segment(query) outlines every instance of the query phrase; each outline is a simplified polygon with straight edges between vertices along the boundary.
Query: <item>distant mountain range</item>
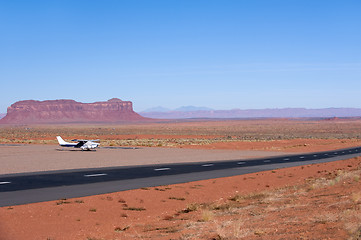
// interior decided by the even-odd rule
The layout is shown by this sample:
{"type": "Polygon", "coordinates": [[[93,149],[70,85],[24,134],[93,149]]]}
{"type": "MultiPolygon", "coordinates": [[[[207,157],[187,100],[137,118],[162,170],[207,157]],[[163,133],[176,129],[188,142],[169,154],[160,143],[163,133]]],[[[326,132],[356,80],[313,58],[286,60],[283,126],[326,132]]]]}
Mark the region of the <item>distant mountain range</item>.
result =
{"type": "Polygon", "coordinates": [[[162,107],[160,106],[156,107],[155,107],[147,109],[141,112],[147,113],[148,112],[167,112],[172,111],[171,109],[162,107]]]}
{"type": "MultiPolygon", "coordinates": [[[[361,117],[361,108],[329,108],[317,109],[295,108],[265,109],[250,109],[244,110],[240,109],[224,110],[215,110],[207,107],[185,106],[177,108],[173,110],[159,106],[145,110],[139,113],[138,117],[134,117],[138,120],[142,117],[157,119],[185,119],[198,118],[231,119],[233,118],[237,119],[248,118],[331,118],[338,117],[336,118],[349,117],[361,117]]],[[[131,106],[128,114],[124,114],[128,116],[132,114],[136,116],[137,114],[133,112],[131,106]]],[[[6,120],[6,113],[0,113],[0,119],[6,120]]],[[[62,106],[63,102],[56,102],[57,107],[62,106]]],[[[109,104],[113,102],[111,100],[106,103],[109,104]]],[[[60,121],[61,116],[55,121],[60,121]]],[[[67,119],[70,122],[75,120],[71,119],[67,119]]],[[[121,100],[115,99],[119,102],[123,102],[121,100]]],[[[81,119],[75,119],[80,122],[81,119]]],[[[103,119],[104,122],[109,119],[103,119]]],[[[97,122],[101,120],[97,118],[97,122]]],[[[37,121],[42,122],[38,118],[37,121]]],[[[64,108],[63,111],[67,112],[64,108]]],[[[52,118],[56,118],[53,115],[52,118]]],[[[89,121],[88,117],[86,121],[89,121]]],[[[110,120],[114,121],[116,120],[112,119],[110,120]]]]}
{"type": "Polygon", "coordinates": [[[214,110],[209,108],[203,107],[186,106],[171,110],[161,107],[151,109],[138,113],[144,117],[160,119],[174,119],[197,118],[219,118],[223,119],[228,118],[322,118],[345,117],[361,117],[361,108],[331,108],[317,109],[295,108],[267,109],[251,109],[243,110],[239,109],[225,110],[214,110]]]}
{"type": "Polygon", "coordinates": [[[203,111],[213,111],[215,110],[210,108],[204,107],[188,106],[183,106],[181,107],[180,107],[174,110],[174,111],[187,112],[203,111]]]}
{"type": "Polygon", "coordinates": [[[171,112],[175,111],[186,112],[203,111],[210,111],[215,110],[210,108],[204,107],[188,106],[184,106],[174,109],[165,108],[160,106],[152,108],[150,108],[143,111],[142,111],[143,113],[156,112],[171,112]]]}

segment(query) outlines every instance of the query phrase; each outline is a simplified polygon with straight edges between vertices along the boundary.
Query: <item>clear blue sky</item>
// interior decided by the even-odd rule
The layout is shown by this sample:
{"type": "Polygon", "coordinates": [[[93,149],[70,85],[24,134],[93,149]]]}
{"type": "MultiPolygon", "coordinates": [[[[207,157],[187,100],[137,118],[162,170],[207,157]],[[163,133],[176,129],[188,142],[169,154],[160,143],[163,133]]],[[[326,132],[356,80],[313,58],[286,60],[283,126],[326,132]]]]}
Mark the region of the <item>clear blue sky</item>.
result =
{"type": "Polygon", "coordinates": [[[312,108],[335,107],[361,107],[361,0],[228,0],[224,1],[202,0],[142,0],[110,0],[102,1],[82,0],[10,1],[2,0],[0,4],[0,112],[6,112],[6,107],[19,100],[72,99],[83,102],[103,101],[115,97],[133,101],[136,112],[156,106],[172,108],[186,105],[205,106],[217,109],[232,109],[300,107],[312,108]]]}

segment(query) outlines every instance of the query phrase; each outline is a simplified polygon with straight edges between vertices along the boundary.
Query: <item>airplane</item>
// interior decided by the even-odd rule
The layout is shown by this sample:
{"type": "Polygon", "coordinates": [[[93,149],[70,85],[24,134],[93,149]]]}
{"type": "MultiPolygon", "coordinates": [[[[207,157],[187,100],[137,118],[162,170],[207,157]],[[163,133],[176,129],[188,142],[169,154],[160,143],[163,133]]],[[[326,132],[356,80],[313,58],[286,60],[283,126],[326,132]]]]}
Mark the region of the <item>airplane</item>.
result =
{"type": "Polygon", "coordinates": [[[78,142],[76,143],[72,143],[66,142],[59,136],[58,136],[56,137],[58,141],[60,146],[64,147],[68,147],[81,148],[82,152],[84,150],[91,150],[96,148],[101,144],[96,142],[99,141],[99,139],[95,140],[91,140],[75,139],[70,141],[78,142]]]}

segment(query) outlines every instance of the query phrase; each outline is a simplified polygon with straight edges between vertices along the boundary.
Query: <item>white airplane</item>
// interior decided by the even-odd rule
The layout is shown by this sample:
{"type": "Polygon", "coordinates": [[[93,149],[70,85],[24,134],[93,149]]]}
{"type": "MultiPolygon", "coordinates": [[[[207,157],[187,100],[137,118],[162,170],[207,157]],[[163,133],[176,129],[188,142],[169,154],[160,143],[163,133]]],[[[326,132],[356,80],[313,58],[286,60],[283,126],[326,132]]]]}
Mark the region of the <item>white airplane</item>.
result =
{"type": "Polygon", "coordinates": [[[58,136],[56,137],[58,141],[60,146],[64,147],[68,147],[81,148],[82,152],[84,150],[89,150],[97,148],[97,147],[101,144],[96,142],[99,141],[99,139],[97,140],[87,140],[77,139],[71,140],[77,143],[72,143],[66,142],[59,136],[58,136]]]}

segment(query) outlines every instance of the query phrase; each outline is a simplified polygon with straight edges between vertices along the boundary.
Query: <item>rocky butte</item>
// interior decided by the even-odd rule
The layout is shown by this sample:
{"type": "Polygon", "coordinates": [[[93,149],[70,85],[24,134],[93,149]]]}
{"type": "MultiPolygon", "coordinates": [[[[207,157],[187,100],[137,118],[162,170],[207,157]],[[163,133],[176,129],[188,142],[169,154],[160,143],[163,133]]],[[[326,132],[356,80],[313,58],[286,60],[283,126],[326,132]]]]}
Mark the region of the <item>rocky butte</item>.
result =
{"type": "Polygon", "coordinates": [[[27,124],[50,123],[111,123],[137,121],[146,121],[148,118],[143,117],[133,111],[132,102],[130,101],[124,101],[114,98],[104,102],[83,103],[72,100],[53,100],[41,101],[29,100],[17,102],[8,107],[6,116],[0,120],[0,123],[7,124],[27,124]]]}

